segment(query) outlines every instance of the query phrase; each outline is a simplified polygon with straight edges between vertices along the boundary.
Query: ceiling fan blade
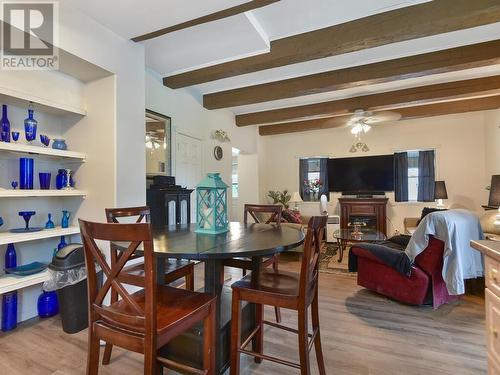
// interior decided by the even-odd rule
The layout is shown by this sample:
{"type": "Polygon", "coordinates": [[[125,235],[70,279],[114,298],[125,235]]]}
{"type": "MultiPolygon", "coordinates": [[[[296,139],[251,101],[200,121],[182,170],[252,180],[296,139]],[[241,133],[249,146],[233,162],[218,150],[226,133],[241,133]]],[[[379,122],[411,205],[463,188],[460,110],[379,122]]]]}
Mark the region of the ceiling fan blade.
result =
{"type": "Polygon", "coordinates": [[[397,121],[401,119],[402,115],[396,112],[390,111],[379,111],[381,112],[376,112],[372,115],[364,119],[364,123],[371,125],[386,122],[397,121]]]}

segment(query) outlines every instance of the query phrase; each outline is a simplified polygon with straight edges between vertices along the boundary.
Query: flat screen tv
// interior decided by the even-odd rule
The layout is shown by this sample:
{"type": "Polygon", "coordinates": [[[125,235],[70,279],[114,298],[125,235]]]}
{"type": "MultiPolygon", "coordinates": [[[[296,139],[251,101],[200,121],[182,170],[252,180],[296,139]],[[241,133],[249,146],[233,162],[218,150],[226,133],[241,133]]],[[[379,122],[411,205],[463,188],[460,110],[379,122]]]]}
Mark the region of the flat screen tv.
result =
{"type": "Polygon", "coordinates": [[[328,166],[328,174],[329,190],[332,192],[350,192],[354,193],[373,192],[385,192],[394,190],[394,155],[383,155],[381,156],[357,157],[329,159],[328,166]]]}

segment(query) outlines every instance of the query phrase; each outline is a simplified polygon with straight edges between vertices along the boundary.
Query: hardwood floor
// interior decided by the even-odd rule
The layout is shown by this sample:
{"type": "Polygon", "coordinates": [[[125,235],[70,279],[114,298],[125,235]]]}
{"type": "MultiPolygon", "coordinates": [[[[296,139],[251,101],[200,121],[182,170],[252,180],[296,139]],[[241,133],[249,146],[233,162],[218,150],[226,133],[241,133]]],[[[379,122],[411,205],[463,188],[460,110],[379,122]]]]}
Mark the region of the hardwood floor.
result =
{"type": "MultiPolygon", "coordinates": [[[[320,277],[320,314],[325,362],[328,374],[379,374],[383,375],[396,374],[486,374],[486,364],[484,299],[468,296],[451,305],[446,305],[435,311],[431,308],[405,306],[382,297],[357,286],[355,276],[347,274],[330,274],[322,273],[320,277]]],[[[64,375],[83,374],[85,370],[86,346],[86,331],[73,335],[63,334],[57,317],[24,324],[10,334],[0,334],[0,374],[17,375],[64,375]]],[[[294,360],[298,359],[296,336],[268,326],[265,333],[265,351],[294,360]]],[[[115,348],[110,366],[100,366],[100,375],[127,375],[142,374],[142,356],[115,348]]],[[[250,358],[242,356],[242,374],[262,375],[266,374],[287,375],[298,373],[296,370],[265,361],[259,365],[250,358]]],[[[284,324],[296,325],[296,317],[292,311],[282,310],[284,324]]],[[[280,260],[280,267],[297,270],[298,262],[280,260]]],[[[196,285],[201,285],[202,264],[196,267],[196,285]]],[[[315,355],[311,352],[312,373],[317,374],[315,355]]],[[[267,319],[273,320],[274,312],[272,308],[266,308],[267,319]]],[[[235,270],[233,278],[237,277],[241,271],[235,270]]]]}

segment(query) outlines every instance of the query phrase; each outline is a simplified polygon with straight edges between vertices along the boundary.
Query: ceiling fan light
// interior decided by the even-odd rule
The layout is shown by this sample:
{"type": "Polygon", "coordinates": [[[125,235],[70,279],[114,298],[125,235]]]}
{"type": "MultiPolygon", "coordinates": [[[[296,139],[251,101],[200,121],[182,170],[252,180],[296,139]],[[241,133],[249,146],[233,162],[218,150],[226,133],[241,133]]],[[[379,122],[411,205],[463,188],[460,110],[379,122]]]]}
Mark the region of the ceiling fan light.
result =
{"type": "Polygon", "coordinates": [[[367,124],[363,124],[362,127],[363,132],[366,133],[371,129],[371,126],[367,124]]]}

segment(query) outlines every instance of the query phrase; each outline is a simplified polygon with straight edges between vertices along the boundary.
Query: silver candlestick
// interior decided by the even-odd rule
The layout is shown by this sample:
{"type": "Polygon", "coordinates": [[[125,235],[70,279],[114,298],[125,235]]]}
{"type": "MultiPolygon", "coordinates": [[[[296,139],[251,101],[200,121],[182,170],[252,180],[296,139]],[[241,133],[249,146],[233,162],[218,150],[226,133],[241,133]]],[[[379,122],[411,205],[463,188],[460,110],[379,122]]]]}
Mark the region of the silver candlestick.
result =
{"type": "Polygon", "coordinates": [[[71,178],[72,171],[69,169],[65,169],[66,173],[66,183],[64,187],[63,186],[63,190],[73,190],[74,188],[72,187],[70,182],[71,178]]]}

